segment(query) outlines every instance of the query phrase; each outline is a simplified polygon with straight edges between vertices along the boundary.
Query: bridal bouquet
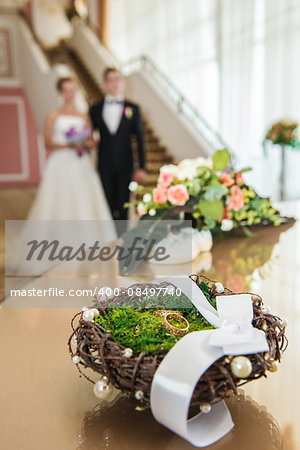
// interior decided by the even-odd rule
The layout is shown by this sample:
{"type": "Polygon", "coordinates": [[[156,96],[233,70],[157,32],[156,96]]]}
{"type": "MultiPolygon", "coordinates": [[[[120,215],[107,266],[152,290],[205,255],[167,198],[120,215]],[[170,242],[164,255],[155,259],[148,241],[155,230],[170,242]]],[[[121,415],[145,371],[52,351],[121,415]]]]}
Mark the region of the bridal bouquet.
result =
{"type": "Polygon", "coordinates": [[[268,131],[265,137],[265,139],[270,141],[274,144],[278,144],[287,145],[294,147],[299,147],[300,143],[299,139],[299,135],[297,133],[297,129],[299,125],[297,122],[286,119],[278,122],[274,123],[268,131]]]}
{"type": "MultiPolygon", "coordinates": [[[[76,144],[84,146],[85,141],[91,137],[91,133],[89,128],[86,126],[82,126],[84,127],[71,127],[66,133],[66,138],[68,143],[71,144],[76,144]]],[[[77,152],[78,156],[82,156],[84,149],[78,148],[77,152]]]]}
{"type": "Polygon", "coordinates": [[[201,230],[207,229],[214,231],[229,231],[234,228],[242,227],[246,234],[250,235],[251,231],[247,227],[255,225],[278,225],[285,220],[280,217],[279,212],[274,209],[268,199],[260,197],[251,186],[246,185],[242,174],[250,168],[237,171],[233,169],[230,162],[231,158],[227,149],[217,151],[212,158],[185,159],[177,165],[169,164],[161,167],[156,187],[150,191],[134,182],[129,185],[130,190],[139,192],[144,194],[141,200],[127,205],[137,206],[137,211],[142,219],[169,219],[192,218],[194,228],[201,230]]]}

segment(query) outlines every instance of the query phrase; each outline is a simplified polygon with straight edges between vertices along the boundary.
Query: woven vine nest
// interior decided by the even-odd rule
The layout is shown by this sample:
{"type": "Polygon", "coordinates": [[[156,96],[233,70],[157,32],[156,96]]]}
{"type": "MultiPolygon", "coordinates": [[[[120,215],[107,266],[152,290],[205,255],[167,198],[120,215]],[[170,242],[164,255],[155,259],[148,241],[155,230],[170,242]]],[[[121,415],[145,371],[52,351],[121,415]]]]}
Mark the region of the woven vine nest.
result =
{"type": "MultiPolygon", "coordinates": [[[[110,333],[95,321],[84,320],[81,312],[74,316],[71,323],[73,332],[69,339],[68,344],[71,357],[78,356],[79,361],[76,365],[81,375],[92,383],[96,382],[85,373],[86,369],[90,369],[97,374],[107,377],[109,382],[116,388],[122,391],[125,396],[137,398],[136,393],[142,391],[142,396],[137,400],[137,408],[142,409],[150,405],[150,390],[153,377],[160,363],[167,352],[166,350],[153,354],[143,351],[139,353],[134,353],[129,357],[124,354],[126,347],[113,339],[110,333]]],[[[287,339],[285,335],[285,321],[272,314],[264,307],[262,298],[256,294],[248,293],[252,296],[253,306],[253,326],[264,331],[269,347],[269,352],[246,355],[252,366],[252,372],[247,378],[241,379],[234,376],[231,370],[231,361],[233,356],[224,356],[211,365],[199,380],[192,397],[191,406],[200,406],[205,403],[214,403],[226,397],[232,392],[237,392],[237,387],[259,378],[267,375],[267,371],[273,372],[277,370],[277,365],[287,345],[287,339]]],[[[113,298],[95,299],[93,307],[97,308],[101,316],[107,315],[112,303],[121,308],[136,295],[128,295],[128,287],[123,294],[113,298]]],[[[190,278],[199,286],[203,281],[207,285],[209,294],[213,297],[217,297],[215,282],[203,276],[191,275],[190,278]]],[[[156,285],[150,283],[130,285],[130,294],[136,288],[166,287],[172,285],[166,281],[156,285]]],[[[234,294],[231,290],[224,288],[222,295],[234,294]]],[[[162,309],[158,303],[157,309],[162,309]]]]}

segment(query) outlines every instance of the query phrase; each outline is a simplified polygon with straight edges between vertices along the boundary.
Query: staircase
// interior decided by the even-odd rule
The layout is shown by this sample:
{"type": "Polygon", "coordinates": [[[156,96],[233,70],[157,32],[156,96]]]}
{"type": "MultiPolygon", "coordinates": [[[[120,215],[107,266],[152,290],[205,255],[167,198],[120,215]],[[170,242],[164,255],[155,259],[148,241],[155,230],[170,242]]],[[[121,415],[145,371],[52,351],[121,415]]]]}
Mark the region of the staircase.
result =
{"type": "MultiPolygon", "coordinates": [[[[90,73],[76,52],[68,46],[66,42],[62,42],[59,46],[50,50],[43,50],[51,66],[52,65],[61,63],[68,65],[74,74],[74,77],[82,87],[85,93],[86,101],[90,104],[100,101],[104,95],[99,85],[90,73]]],[[[172,158],[171,156],[155,134],[148,121],[144,116],[143,121],[147,167],[147,172],[148,172],[145,184],[149,189],[156,185],[159,169],[162,165],[172,163],[172,158]]],[[[137,163],[137,152],[135,140],[133,140],[133,145],[135,162],[137,163]]]]}

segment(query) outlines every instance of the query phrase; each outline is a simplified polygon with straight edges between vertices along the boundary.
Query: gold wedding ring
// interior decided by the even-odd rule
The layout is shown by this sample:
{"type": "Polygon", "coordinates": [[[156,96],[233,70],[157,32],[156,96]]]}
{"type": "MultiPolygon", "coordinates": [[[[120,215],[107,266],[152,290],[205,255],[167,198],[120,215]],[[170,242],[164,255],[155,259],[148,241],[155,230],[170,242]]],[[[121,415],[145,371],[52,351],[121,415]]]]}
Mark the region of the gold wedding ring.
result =
{"type": "Polygon", "coordinates": [[[155,315],[158,315],[163,317],[163,324],[164,326],[170,334],[178,336],[182,336],[186,334],[188,332],[189,328],[189,322],[185,319],[180,311],[163,310],[159,310],[154,312],[155,315]],[[175,319],[179,324],[180,322],[185,325],[183,326],[185,327],[181,328],[177,327],[169,323],[169,321],[171,318],[175,319]]]}

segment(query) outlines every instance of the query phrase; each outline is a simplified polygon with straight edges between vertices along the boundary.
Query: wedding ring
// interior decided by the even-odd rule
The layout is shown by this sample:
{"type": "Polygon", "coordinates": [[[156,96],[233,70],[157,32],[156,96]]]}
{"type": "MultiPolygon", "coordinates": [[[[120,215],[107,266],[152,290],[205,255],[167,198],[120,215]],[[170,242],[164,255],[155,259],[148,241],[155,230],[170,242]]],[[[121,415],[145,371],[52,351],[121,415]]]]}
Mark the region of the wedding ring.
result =
{"type": "Polygon", "coordinates": [[[189,328],[189,322],[181,315],[183,314],[178,314],[177,312],[171,311],[164,315],[163,324],[170,334],[178,336],[182,336],[186,334],[188,332],[189,328]],[[177,321],[175,322],[181,322],[184,326],[184,328],[180,328],[170,324],[169,321],[172,317],[177,321]]]}
{"type": "Polygon", "coordinates": [[[175,314],[182,316],[182,312],[174,310],[156,310],[155,312],[154,310],[154,314],[159,316],[164,317],[168,314],[172,313],[175,314]]]}

